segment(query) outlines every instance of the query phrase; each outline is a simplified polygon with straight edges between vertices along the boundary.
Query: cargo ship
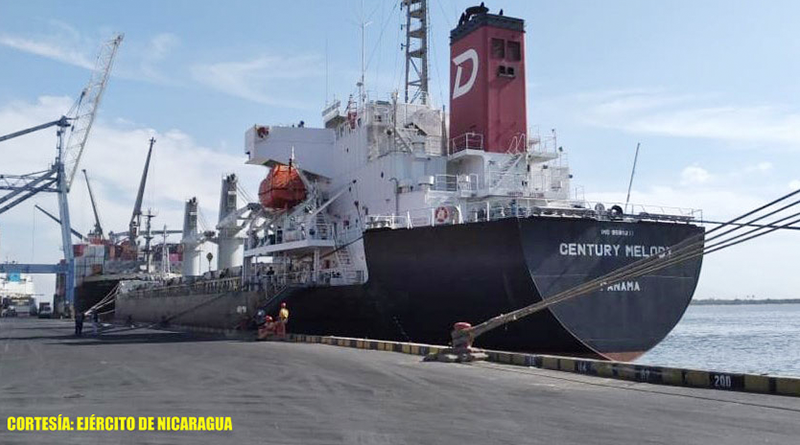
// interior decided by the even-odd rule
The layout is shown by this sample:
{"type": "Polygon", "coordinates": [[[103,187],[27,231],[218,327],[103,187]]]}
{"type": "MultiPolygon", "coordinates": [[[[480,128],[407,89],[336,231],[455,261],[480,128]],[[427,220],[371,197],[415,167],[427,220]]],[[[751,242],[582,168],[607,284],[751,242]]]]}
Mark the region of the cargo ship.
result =
{"type": "MultiPolygon", "coordinates": [[[[94,216],[94,227],[85,235],[73,229],[73,236],[78,237],[80,241],[72,245],[74,262],[75,298],[72,307],[66,304],[65,273],[57,274],[54,304],[56,313],[68,315],[73,311],[82,312],[97,310],[103,318],[114,318],[114,300],[110,298],[120,284],[131,281],[144,282],[154,281],[160,283],[180,277],[183,262],[182,243],[168,241],[168,235],[183,234],[183,230],[168,230],[165,224],[161,230],[154,229],[152,220],[156,216],[151,209],[143,211],[143,199],[156,138],[151,138],[127,231],[105,232],[100,221],[100,214],[86,170],[83,170],[94,216]]],[[[60,224],[58,218],[38,206],[39,210],[60,224]]]]}
{"type": "MultiPolygon", "coordinates": [[[[687,238],[703,234],[698,211],[627,204],[589,202],[571,192],[572,172],[554,131],[543,134],[527,126],[524,20],[490,12],[484,5],[468,8],[450,34],[450,78],[449,113],[432,105],[427,93],[427,3],[423,0],[406,0],[406,88],[403,98],[397,91],[382,98],[369,98],[362,77],[346,104],[334,100],[322,112],[322,127],[257,125],[245,130],[245,163],[269,170],[258,191],[258,202],[239,203],[239,187],[233,174],[223,179],[219,213],[217,270],[200,276],[199,247],[204,237],[197,229],[197,201],[187,201],[184,221],[182,277],[173,280],[127,281],[116,294],[116,317],[127,321],[224,328],[245,327],[259,309],[273,314],[284,301],[291,310],[290,332],[447,344],[455,321],[476,323],[544,299],[637,260],[662,253],[687,238]]],[[[631,360],[658,344],[680,320],[694,293],[703,260],[699,257],[563,303],[482,336],[477,347],[631,360]]]]}

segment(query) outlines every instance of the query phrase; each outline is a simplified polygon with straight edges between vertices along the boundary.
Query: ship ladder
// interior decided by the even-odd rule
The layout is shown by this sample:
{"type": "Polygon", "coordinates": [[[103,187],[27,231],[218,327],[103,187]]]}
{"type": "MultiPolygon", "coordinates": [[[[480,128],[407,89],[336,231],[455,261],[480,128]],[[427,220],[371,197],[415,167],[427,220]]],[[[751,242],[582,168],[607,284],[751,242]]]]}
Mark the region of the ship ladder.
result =
{"type": "Polygon", "coordinates": [[[321,212],[316,215],[315,220],[315,228],[316,232],[315,237],[318,239],[331,239],[330,227],[324,214],[321,212]]]}
{"type": "Polygon", "coordinates": [[[338,268],[346,282],[351,283],[357,282],[357,274],[355,270],[353,261],[348,249],[345,246],[336,250],[335,252],[338,268]]]}
{"type": "Polygon", "coordinates": [[[516,167],[516,166],[523,156],[523,153],[516,153],[506,161],[498,172],[497,171],[498,175],[491,182],[490,189],[494,189],[498,187],[503,183],[507,176],[509,171],[516,167]]]}

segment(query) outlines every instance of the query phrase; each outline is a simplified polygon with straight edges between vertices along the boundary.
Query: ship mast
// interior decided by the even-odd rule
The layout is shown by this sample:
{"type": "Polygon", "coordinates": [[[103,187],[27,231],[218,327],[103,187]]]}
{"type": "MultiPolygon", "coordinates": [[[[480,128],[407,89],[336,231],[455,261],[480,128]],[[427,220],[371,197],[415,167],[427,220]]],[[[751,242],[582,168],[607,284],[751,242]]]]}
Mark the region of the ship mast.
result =
{"type": "Polygon", "coordinates": [[[406,42],[404,46],[406,58],[405,77],[405,103],[414,103],[417,99],[423,104],[428,104],[428,4],[427,0],[403,0],[401,4],[406,8],[406,42]]]}

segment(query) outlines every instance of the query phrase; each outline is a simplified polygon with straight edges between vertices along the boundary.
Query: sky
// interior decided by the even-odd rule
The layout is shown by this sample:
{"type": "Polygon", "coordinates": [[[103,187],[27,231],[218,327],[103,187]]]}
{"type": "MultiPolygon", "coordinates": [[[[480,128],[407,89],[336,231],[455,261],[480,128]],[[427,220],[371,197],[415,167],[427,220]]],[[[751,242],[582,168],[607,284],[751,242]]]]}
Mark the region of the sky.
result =
{"type": "MultiPolygon", "coordinates": [[[[361,68],[360,23],[365,22],[366,85],[371,98],[388,98],[392,91],[403,87],[402,18],[398,0],[200,2],[196,1],[76,2],[65,8],[61,1],[0,1],[0,135],[49,121],[65,114],[88,79],[100,44],[118,31],[126,34],[81,165],[89,173],[106,230],[125,231],[130,216],[150,136],[157,139],[144,205],[158,212],[154,225],[180,228],[184,200],[197,195],[208,227],[215,222],[220,179],[234,171],[253,196],[265,169],[244,164],[244,132],[254,124],[290,124],[303,120],[310,126],[321,126],[320,112],[327,101],[354,93],[361,68]]],[[[793,1],[592,1],[564,0],[556,2],[500,0],[487,2],[489,9],[526,20],[528,125],[547,132],[554,127],[568,155],[576,187],[590,201],[624,201],[636,144],[642,143],[630,202],[702,210],[706,219],[725,220],[800,186],[800,34],[795,30],[800,4],[793,1]]],[[[800,287],[798,232],[779,233],[706,257],[695,298],[792,298],[800,287]]],[[[41,195],[0,216],[0,261],[54,263],[61,257],[58,227],[32,208],[35,203],[56,212],[56,196],[41,195]]],[[[429,0],[431,25],[431,97],[436,106],[447,106],[449,69],[448,33],[470,1],[429,0]]],[[[46,169],[55,154],[55,132],[47,130],[0,144],[0,172],[17,174],[46,169]]],[[[86,233],[94,221],[85,186],[76,182],[70,197],[73,226],[86,233]]],[[[54,288],[51,276],[36,276],[37,289],[48,299],[54,288]]]]}

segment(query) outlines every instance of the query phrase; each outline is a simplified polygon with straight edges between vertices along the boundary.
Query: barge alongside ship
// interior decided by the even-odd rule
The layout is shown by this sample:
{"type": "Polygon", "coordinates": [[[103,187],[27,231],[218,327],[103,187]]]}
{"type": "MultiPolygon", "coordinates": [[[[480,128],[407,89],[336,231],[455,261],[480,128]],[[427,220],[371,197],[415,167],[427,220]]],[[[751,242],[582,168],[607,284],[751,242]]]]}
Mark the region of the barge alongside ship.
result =
{"type": "MultiPolygon", "coordinates": [[[[217,241],[220,246],[217,272],[199,276],[199,246],[205,237],[197,231],[197,200],[187,203],[182,246],[183,278],[166,281],[125,281],[116,294],[116,315],[118,319],[223,328],[242,326],[260,309],[273,314],[283,301],[293,310],[289,330],[311,334],[337,335],[443,344],[449,341],[449,329],[456,321],[480,321],[544,299],[644,257],[666,253],[672,245],[702,233],[694,211],[591,203],[571,196],[571,172],[554,134],[546,138],[526,128],[524,21],[476,7],[468,9],[451,35],[450,115],[429,105],[425,89],[401,102],[396,93],[386,100],[369,100],[361,81],[359,93],[344,106],[337,101],[325,108],[322,128],[255,125],[245,133],[247,163],[272,168],[259,191],[259,202],[239,206],[235,175],[223,180],[217,241]]],[[[479,347],[632,360],[660,342],[680,320],[694,293],[701,267],[700,257],[561,304],[481,337],[479,347]]],[[[408,0],[409,23],[418,16],[424,2],[408,0]]]]}

